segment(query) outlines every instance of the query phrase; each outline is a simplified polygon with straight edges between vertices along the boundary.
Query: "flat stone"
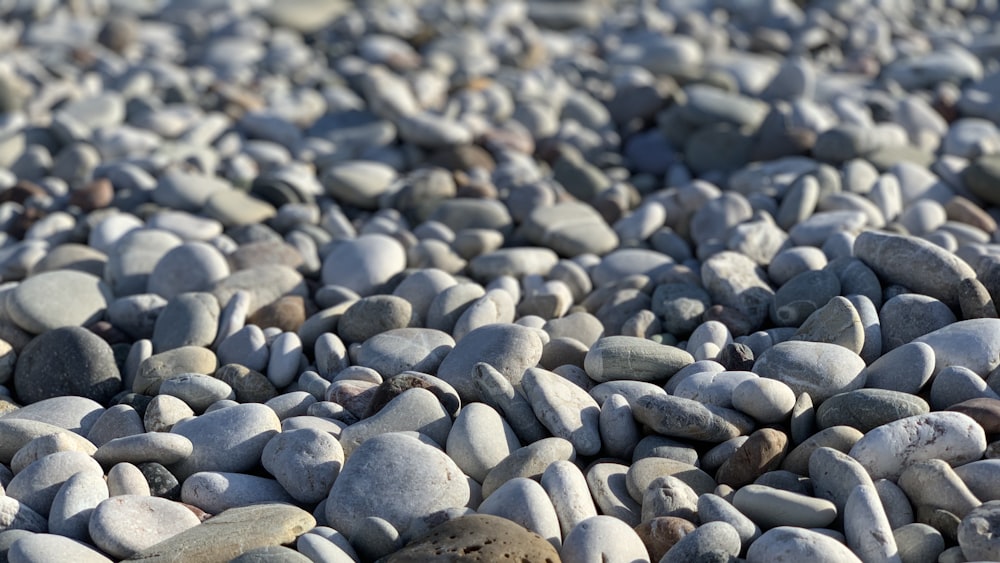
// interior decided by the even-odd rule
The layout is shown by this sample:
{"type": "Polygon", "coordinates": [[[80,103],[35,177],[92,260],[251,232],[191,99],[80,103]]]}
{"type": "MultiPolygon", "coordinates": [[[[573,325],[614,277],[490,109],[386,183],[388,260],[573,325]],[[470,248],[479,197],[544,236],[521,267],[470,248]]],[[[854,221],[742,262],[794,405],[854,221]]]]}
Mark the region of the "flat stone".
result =
{"type": "Polygon", "coordinates": [[[387,330],[365,340],[360,348],[357,359],[357,364],[377,370],[385,379],[406,371],[432,373],[436,372],[444,358],[455,345],[455,340],[447,333],[434,329],[413,327],[387,330]]]}
{"type": "Polygon", "coordinates": [[[586,253],[602,255],[614,249],[618,242],[618,237],[594,208],[582,202],[567,202],[549,206],[536,207],[528,216],[522,227],[525,237],[535,244],[553,249],[563,256],[572,257],[586,253]]]}
{"type": "Polygon", "coordinates": [[[512,247],[499,249],[473,258],[469,263],[468,269],[473,278],[486,282],[495,279],[501,276],[508,275],[519,279],[527,275],[545,275],[555,266],[559,259],[558,255],[551,249],[540,247],[512,247]]]}
{"type": "Polygon", "coordinates": [[[629,467],[626,477],[626,483],[629,495],[637,501],[641,501],[645,492],[653,481],[664,476],[671,476],[677,478],[691,488],[696,494],[700,495],[713,492],[718,484],[714,479],[704,471],[693,465],[680,461],[667,458],[650,457],[638,460],[629,467]]]}
{"type": "Polygon", "coordinates": [[[291,543],[299,536],[316,525],[316,521],[309,513],[297,507],[285,504],[259,504],[230,509],[196,526],[132,555],[127,561],[160,562],[175,561],[179,559],[224,563],[250,549],[291,543]]]}
{"type": "Polygon", "coordinates": [[[491,514],[509,519],[542,536],[556,548],[561,547],[561,535],[559,523],[555,510],[545,491],[537,481],[522,477],[517,477],[506,482],[484,499],[476,511],[482,514],[491,514]]]}
{"type": "Polygon", "coordinates": [[[262,503],[290,503],[294,500],[283,487],[274,479],[241,473],[209,471],[199,471],[185,479],[181,489],[181,502],[194,506],[210,514],[219,513],[231,508],[262,503]]]}
{"type": "Polygon", "coordinates": [[[487,498],[498,488],[511,479],[522,477],[540,479],[545,470],[551,463],[562,460],[571,460],[576,457],[571,443],[564,439],[556,437],[542,439],[513,451],[488,472],[482,483],[482,492],[483,498],[487,498]]]}
{"type": "Polygon", "coordinates": [[[276,210],[271,204],[250,195],[240,190],[232,189],[225,189],[213,193],[205,203],[201,210],[205,215],[218,221],[227,227],[233,227],[260,223],[275,216],[276,210]]]}
{"type": "Polygon", "coordinates": [[[550,464],[543,473],[540,481],[552,504],[558,519],[563,538],[580,523],[597,515],[597,510],[594,502],[585,476],[580,468],[571,461],[561,460],[550,464]]]}
{"type": "Polygon", "coordinates": [[[179,435],[159,432],[152,432],[113,439],[100,446],[94,454],[95,460],[108,467],[121,462],[135,463],[156,462],[165,465],[169,465],[185,459],[193,453],[193,444],[188,438],[179,435]]]}
{"type": "Polygon", "coordinates": [[[930,408],[926,401],[916,396],[906,393],[881,389],[860,389],[835,395],[821,404],[816,411],[816,420],[821,429],[836,426],[851,426],[865,433],[881,425],[904,418],[929,412],[930,408]]]}
{"type": "Polygon", "coordinates": [[[445,444],[452,425],[452,419],[433,393],[423,388],[414,388],[406,391],[392,400],[378,413],[348,427],[342,431],[340,438],[346,456],[350,457],[354,450],[370,439],[389,432],[412,431],[421,432],[438,444],[445,444]]]}
{"type": "Polygon", "coordinates": [[[86,325],[99,318],[107,307],[112,298],[111,290],[101,279],[88,273],[70,270],[57,270],[34,275],[24,280],[12,292],[6,302],[7,311],[13,321],[29,333],[38,334],[60,327],[86,325]]]}
{"type": "Polygon", "coordinates": [[[904,561],[908,561],[934,563],[945,549],[945,541],[941,533],[929,525],[920,523],[913,523],[893,528],[893,535],[898,549],[899,557],[904,561]]]}
{"type": "Polygon", "coordinates": [[[5,414],[0,417],[7,420],[32,420],[55,425],[81,435],[86,436],[106,410],[97,402],[83,397],[69,396],[61,396],[42,400],[5,414]]]}
{"type": "Polygon", "coordinates": [[[888,299],[879,311],[882,329],[883,352],[887,352],[920,337],[955,323],[957,319],[949,307],[942,302],[929,296],[914,294],[903,294],[888,299]]]}
{"type": "Polygon", "coordinates": [[[854,353],[843,347],[832,344],[817,342],[787,341],[776,344],[764,352],[756,362],[753,371],[761,376],[778,380],[788,385],[796,394],[807,392],[815,402],[820,403],[835,394],[859,388],[864,385],[864,361],[854,353]]]}
{"type": "Polygon", "coordinates": [[[671,437],[692,439],[717,443],[745,434],[755,426],[753,420],[738,411],[712,405],[704,405],[698,401],[667,395],[648,395],[636,400],[632,407],[636,420],[647,425],[657,433],[671,437]]]}
{"type": "Polygon", "coordinates": [[[41,458],[27,466],[16,475],[5,488],[8,496],[14,498],[42,516],[48,516],[52,504],[60,488],[72,475],[81,472],[103,473],[99,465],[88,455],[79,451],[59,451],[41,458]]]}
{"type": "Polygon", "coordinates": [[[472,403],[462,408],[455,420],[446,442],[446,452],[466,474],[481,483],[492,469],[515,450],[519,449],[521,445],[514,431],[495,409],[481,403],[472,403]]]}
{"type": "Polygon", "coordinates": [[[150,293],[159,295],[168,300],[181,293],[207,291],[217,282],[230,274],[230,267],[224,255],[215,247],[204,242],[193,241],[182,244],[167,251],[150,273],[147,290],[150,293]]]}
{"type": "Polygon", "coordinates": [[[731,401],[733,408],[750,416],[759,423],[768,424],[782,421],[791,413],[796,401],[795,392],[787,385],[775,379],[757,377],[747,379],[738,383],[733,389],[731,401]]]}
{"type": "Polygon", "coordinates": [[[195,373],[210,374],[215,372],[218,364],[215,354],[204,348],[196,346],[184,346],[153,355],[145,359],[140,365],[134,381],[132,391],[137,393],[153,395],[157,393],[162,382],[173,377],[187,373],[195,373]]]}
{"type": "Polygon", "coordinates": [[[456,557],[467,557],[469,553],[474,553],[476,558],[486,561],[510,559],[554,563],[560,560],[557,549],[543,538],[506,518],[483,514],[474,514],[453,519],[434,528],[428,533],[413,540],[403,549],[387,557],[385,563],[443,563],[447,561],[454,561],[456,557]]]}
{"type": "Polygon", "coordinates": [[[211,293],[203,292],[180,293],[170,299],[157,318],[152,337],[154,353],[157,353],[186,346],[208,347],[215,340],[219,323],[220,306],[218,301],[211,293]]]}
{"type": "Polygon", "coordinates": [[[948,366],[958,366],[965,367],[984,377],[1000,365],[1000,344],[995,338],[1000,331],[1000,319],[986,319],[963,320],[939,329],[918,338],[914,341],[925,343],[933,349],[935,361],[934,374],[948,366]]]}
{"type": "Polygon", "coordinates": [[[339,242],[323,259],[322,280],[324,284],[342,286],[352,290],[363,296],[370,295],[406,267],[406,254],[401,244],[389,236],[380,234],[359,235],[356,239],[339,242]]]}
{"type": "Polygon", "coordinates": [[[73,395],[89,398],[100,403],[107,403],[121,388],[121,380],[111,347],[103,340],[88,330],[78,327],[62,327],[44,333],[33,339],[20,353],[14,375],[14,388],[21,401],[27,404],[58,396],[73,395]]]}
{"type": "Polygon", "coordinates": [[[261,404],[242,404],[206,413],[173,427],[171,432],[189,438],[194,449],[191,455],[169,468],[180,480],[199,471],[224,471],[237,472],[249,470],[259,462],[261,453],[269,440],[281,429],[280,422],[273,410],[261,404]],[[216,455],[220,451],[228,452],[226,456],[216,455]]]}
{"type": "Polygon", "coordinates": [[[54,534],[39,533],[17,540],[5,554],[9,561],[38,561],[66,559],[82,563],[108,563],[113,561],[86,544],[69,538],[54,534]]]}
{"type": "Polygon", "coordinates": [[[923,342],[909,342],[883,355],[869,365],[865,370],[865,387],[915,394],[929,381],[934,373],[936,364],[934,348],[923,342]]]}
{"type": "Polygon", "coordinates": [[[156,229],[134,229],[123,235],[113,246],[107,250],[108,260],[104,275],[104,281],[109,285],[116,296],[139,294],[146,292],[150,275],[164,255],[173,248],[184,243],[179,237],[167,231],[156,229]]]}
{"type": "Polygon", "coordinates": [[[470,501],[470,491],[466,476],[444,453],[411,437],[396,433],[376,435],[359,446],[347,460],[332,488],[326,502],[326,517],[330,525],[350,538],[354,535],[361,519],[372,516],[384,519],[397,529],[405,529],[412,520],[426,516],[443,509],[461,507],[470,501]],[[371,473],[369,467],[380,467],[379,472],[371,473]]]}
{"type": "Polygon", "coordinates": [[[211,291],[215,296],[220,304],[229,302],[233,295],[241,291],[247,292],[249,296],[249,303],[247,307],[247,316],[252,315],[260,309],[286,295],[308,296],[308,290],[301,274],[290,267],[279,265],[260,266],[235,272],[215,283],[211,291]]]}
{"type": "Polygon", "coordinates": [[[815,451],[820,448],[825,447],[846,453],[861,439],[864,434],[855,428],[847,426],[834,426],[819,431],[800,443],[786,457],[782,464],[782,469],[801,475],[809,475],[809,461],[815,451]]]}
{"type": "Polygon", "coordinates": [[[601,449],[601,437],[599,427],[600,408],[595,400],[583,389],[555,373],[539,368],[529,368],[525,371],[522,381],[522,388],[537,417],[553,435],[570,441],[579,455],[587,456],[597,454],[601,449]]]}
{"type": "MultiPolygon", "coordinates": [[[[751,484],[738,489],[733,499],[733,505],[763,529],[776,528],[784,526],[793,526],[803,528],[818,528],[827,526],[835,520],[838,513],[833,502],[762,485],[751,484]]],[[[760,537],[755,544],[760,541],[760,537]]]]}
{"type": "Polygon", "coordinates": [[[474,330],[461,339],[442,362],[437,371],[437,376],[451,385],[457,390],[464,403],[471,402],[480,396],[473,382],[473,367],[478,363],[482,362],[490,365],[511,380],[518,380],[526,368],[536,365],[542,356],[543,344],[537,331],[518,325],[487,325],[474,330]]]}
{"type": "Polygon", "coordinates": [[[799,527],[780,526],[766,532],[748,549],[746,558],[748,563],[765,563],[784,559],[790,561],[811,561],[823,563],[857,563],[861,561],[846,545],[824,534],[799,527]]]}
{"type": "Polygon", "coordinates": [[[391,295],[374,295],[368,297],[364,297],[350,305],[343,313],[338,323],[337,332],[345,344],[361,343],[374,336],[391,330],[404,328],[410,325],[412,321],[412,307],[409,302],[402,298],[391,295]]]}
{"type": "Polygon", "coordinates": [[[914,291],[940,300],[952,308],[959,305],[958,288],[962,279],[977,277],[971,267],[958,257],[931,243],[918,238],[884,234],[869,231],[861,234],[856,239],[854,249],[855,255],[867,264],[882,279],[890,283],[896,283],[908,287],[914,291]]]}
{"type": "Polygon", "coordinates": [[[103,501],[95,508],[90,520],[89,530],[92,541],[105,552],[117,558],[125,558],[200,524],[200,519],[182,504],[156,497],[131,495],[123,495],[110,498],[103,501]]]}
{"type": "Polygon", "coordinates": [[[689,353],[674,347],[664,345],[642,338],[627,336],[609,336],[598,340],[590,349],[585,358],[584,367],[589,377],[599,382],[625,379],[648,382],[666,381],[683,367],[693,363],[694,359],[689,353]]]}
{"type": "Polygon", "coordinates": [[[959,465],[980,459],[986,448],[985,434],[982,427],[969,417],[958,412],[942,411],[913,416],[882,425],[870,431],[851,448],[850,455],[856,459],[866,468],[873,479],[885,478],[896,479],[908,465],[913,462],[930,459],[941,459],[952,465],[959,465]]]}

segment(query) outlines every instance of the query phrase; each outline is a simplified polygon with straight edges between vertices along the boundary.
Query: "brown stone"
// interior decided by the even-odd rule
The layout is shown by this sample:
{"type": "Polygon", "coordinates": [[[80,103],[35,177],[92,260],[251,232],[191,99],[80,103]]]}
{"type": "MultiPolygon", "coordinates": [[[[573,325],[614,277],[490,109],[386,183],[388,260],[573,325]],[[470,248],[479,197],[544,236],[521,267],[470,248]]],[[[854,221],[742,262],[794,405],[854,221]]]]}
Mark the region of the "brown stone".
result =
{"type": "Polygon", "coordinates": [[[491,172],[495,169],[496,164],[491,154],[481,147],[474,145],[460,145],[441,149],[432,154],[427,160],[427,164],[451,170],[470,170],[476,168],[481,168],[491,172]]]}
{"type": "Polygon", "coordinates": [[[262,328],[275,327],[287,332],[296,332],[310,314],[304,297],[296,295],[289,295],[280,298],[273,302],[262,307],[248,318],[248,322],[262,328]]]}
{"type": "Polygon", "coordinates": [[[559,563],[561,559],[553,546],[545,539],[508,519],[490,515],[474,514],[453,519],[434,528],[428,533],[412,541],[403,549],[380,560],[379,563],[439,563],[515,561],[529,561],[533,563],[559,563]]]}
{"type": "Polygon", "coordinates": [[[994,232],[998,227],[997,222],[987,213],[973,202],[961,196],[955,196],[945,204],[945,209],[948,219],[976,227],[988,233],[994,232]]]}
{"type": "Polygon", "coordinates": [[[300,508],[284,504],[258,504],[226,510],[198,525],[131,556],[127,561],[138,561],[158,563],[196,561],[203,563],[225,563],[247,551],[261,547],[289,544],[316,525],[315,517],[300,508]]]}
{"type": "Polygon", "coordinates": [[[965,278],[959,283],[958,292],[959,304],[963,320],[978,318],[997,318],[998,314],[993,299],[986,287],[977,278],[965,278]]]}
{"type": "Polygon", "coordinates": [[[236,250],[227,256],[231,267],[233,271],[268,265],[283,265],[292,268],[297,268],[303,264],[302,256],[294,247],[282,241],[260,241],[240,245],[236,250]]]}
{"type": "Polygon", "coordinates": [[[228,364],[221,367],[214,373],[214,377],[230,385],[236,395],[236,400],[241,403],[263,403],[277,396],[277,390],[263,374],[238,364],[228,364]]]}
{"type": "Polygon", "coordinates": [[[716,475],[716,481],[737,488],[753,483],[756,479],[765,473],[779,468],[787,452],[788,444],[788,436],[779,430],[768,428],[763,428],[752,433],[747,441],[728,459],[722,464],[716,475]]]}
{"type": "Polygon", "coordinates": [[[114,188],[110,181],[106,178],[98,178],[70,192],[70,204],[79,208],[84,212],[88,212],[107,207],[112,203],[114,195],[114,188]]]}
{"type": "Polygon", "coordinates": [[[950,406],[945,410],[960,412],[967,415],[972,418],[983,427],[984,431],[988,434],[1000,434],[1000,400],[992,398],[981,397],[967,400],[950,406]]]}
{"type": "Polygon", "coordinates": [[[682,518],[666,516],[668,517],[656,517],[633,528],[645,545],[651,561],[660,561],[664,554],[668,551],[682,538],[695,530],[695,526],[689,521],[682,518]]]}
{"type": "Polygon", "coordinates": [[[372,382],[348,379],[334,381],[326,391],[326,400],[336,403],[342,406],[359,419],[364,418],[369,411],[373,399],[379,388],[378,384],[372,382]]]}

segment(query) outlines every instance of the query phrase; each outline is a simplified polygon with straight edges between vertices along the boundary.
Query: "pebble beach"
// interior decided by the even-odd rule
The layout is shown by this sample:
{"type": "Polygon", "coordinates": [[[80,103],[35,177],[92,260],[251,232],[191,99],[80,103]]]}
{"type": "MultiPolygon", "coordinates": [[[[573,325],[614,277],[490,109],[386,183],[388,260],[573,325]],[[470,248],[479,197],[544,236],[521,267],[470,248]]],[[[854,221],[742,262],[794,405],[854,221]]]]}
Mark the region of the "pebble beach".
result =
{"type": "Polygon", "coordinates": [[[1000,560],[1000,7],[995,0],[0,0],[0,562],[547,563],[952,563],[1000,560]]]}

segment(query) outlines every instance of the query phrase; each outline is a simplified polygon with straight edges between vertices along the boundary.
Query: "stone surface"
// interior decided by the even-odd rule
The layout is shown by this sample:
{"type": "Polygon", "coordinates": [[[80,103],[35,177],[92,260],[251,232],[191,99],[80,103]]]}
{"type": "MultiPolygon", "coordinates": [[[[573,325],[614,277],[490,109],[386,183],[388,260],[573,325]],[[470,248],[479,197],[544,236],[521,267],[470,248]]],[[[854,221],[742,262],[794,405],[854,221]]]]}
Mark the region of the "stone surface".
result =
{"type": "Polygon", "coordinates": [[[502,560],[506,559],[536,561],[543,563],[556,563],[560,560],[558,552],[550,543],[540,536],[505,518],[476,514],[453,519],[438,526],[425,535],[415,539],[403,549],[386,558],[386,563],[410,563],[425,562],[434,563],[452,561],[457,557],[468,557],[470,553],[480,561],[502,560]]]}

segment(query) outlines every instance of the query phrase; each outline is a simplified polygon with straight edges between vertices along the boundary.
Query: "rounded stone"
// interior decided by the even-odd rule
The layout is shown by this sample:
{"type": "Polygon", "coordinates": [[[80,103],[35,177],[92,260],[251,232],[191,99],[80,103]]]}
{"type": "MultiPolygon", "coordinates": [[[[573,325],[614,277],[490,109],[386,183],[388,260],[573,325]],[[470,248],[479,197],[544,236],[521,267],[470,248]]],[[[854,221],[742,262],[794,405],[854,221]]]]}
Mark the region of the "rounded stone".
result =
{"type": "Polygon", "coordinates": [[[391,330],[404,328],[410,325],[412,320],[412,306],[403,298],[391,295],[376,295],[363,298],[355,302],[344,311],[338,323],[338,333],[345,344],[361,343],[374,336],[391,330]]]}
{"type": "Polygon", "coordinates": [[[764,533],[748,550],[746,556],[747,563],[769,563],[782,560],[793,561],[809,561],[819,563],[860,563],[860,559],[844,544],[822,533],[798,527],[778,526],[764,533]]]}
{"type": "Polygon", "coordinates": [[[509,379],[516,380],[523,374],[524,370],[537,364],[541,358],[544,344],[538,331],[522,326],[510,324],[485,325],[472,331],[459,341],[442,362],[437,371],[437,376],[451,385],[458,391],[463,403],[472,402],[480,396],[473,381],[474,372],[473,367],[478,363],[487,363],[509,379]]]}
{"type": "Polygon", "coordinates": [[[20,283],[6,299],[6,307],[8,315],[20,327],[30,333],[39,334],[61,327],[86,325],[100,318],[113,297],[110,289],[100,278],[83,272],[68,270],[56,270],[29,277],[20,283]]]}
{"type": "Polygon", "coordinates": [[[988,501],[970,511],[962,520],[958,528],[958,541],[964,556],[971,561],[983,560],[983,561],[1000,559],[1000,541],[998,531],[1000,527],[1000,501],[988,501]]]}
{"type": "Polygon", "coordinates": [[[584,367],[589,377],[598,382],[624,379],[651,382],[665,381],[682,368],[694,362],[694,358],[688,353],[675,347],[661,344],[642,338],[627,336],[609,336],[598,340],[590,349],[585,358],[584,367]]]}
{"type": "Polygon", "coordinates": [[[434,329],[413,327],[391,329],[372,336],[364,341],[357,355],[357,364],[373,369],[378,372],[386,379],[405,371],[413,371],[429,373],[435,373],[443,360],[455,345],[455,340],[447,333],[434,329]]]}
{"type": "Polygon", "coordinates": [[[184,480],[181,490],[181,502],[194,506],[210,514],[217,514],[231,508],[263,503],[291,503],[293,499],[283,487],[275,480],[264,477],[242,473],[208,471],[196,472],[184,480]]]}
{"type": "Polygon", "coordinates": [[[216,282],[230,275],[230,268],[225,256],[215,247],[207,243],[195,241],[184,243],[169,250],[158,261],[149,276],[147,288],[148,293],[156,294],[168,300],[181,293],[208,291],[216,282]]]}
{"type": "Polygon", "coordinates": [[[835,426],[851,426],[865,433],[881,425],[901,419],[929,412],[931,407],[922,398],[906,393],[881,389],[860,389],[835,395],[821,404],[816,411],[816,421],[820,428],[827,428],[835,426]]]}
{"type": "Polygon", "coordinates": [[[406,254],[402,245],[390,236],[379,234],[365,234],[355,239],[339,242],[323,260],[322,280],[325,285],[339,285],[352,290],[362,296],[369,296],[406,267],[406,254]]]}
{"type": "Polygon", "coordinates": [[[865,379],[864,369],[866,364],[858,355],[843,347],[828,343],[795,341],[787,341],[776,344],[764,352],[755,363],[753,371],[762,377],[772,378],[785,383],[797,394],[808,393],[817,404],[836,394],[860,388],[864,385],[865,379]]]}
{"type": "Polygon", "coordinates": [[[286,430],[274,436],[267,444],[262,452],[261,461],[264,468],[275,477],[296,501],[306,503],[317,503],[326,498],[344,463],[344,453],[339,441],[329,433],[308,428],[293,430],[286,430]]]}
{"type": "Polygon", "coordinates": [[[482,514],[474,514],[453,519],[434,528],[428,533],[413,540],[403,549],[387,557],[384,563],[442,563],[454,561],[458,557],[463,557],[472,552],[483,561],[501,561],[506,559],[544,563],[555,563],[560,560],[558,551],[544,538],[505,518],[482,514]]]}
{"type": "Polygon", "coordinates": [[[103,501],[95,508],[90,520],[89,529],[90,535],[95,544],[110,555],[120,558],[127,558],[139,551],[157,544],[183,531],[201,524],[200,519],[190,510],[182,504],[158,497],[130,495],[112,497],[103,501]]]}
{"type": "Polygon", "coordinates": [[[34,338],[20,353],[14,375],[14,389],[21,402],[28,404],[57,396],[74,395],[88,398],[101,403],[107,403],[121,388],[121,378],[111,347],[103,340],[88,330],[78,327],[64,327],[48,331],[34,338]]]}
{"type": "Polygon", "coordinates": [[[514,451],[522,446],[510,426],[495,409],[481,403],[472,403],[462,408],[455,420],[446,443],[446,452],[465,473],[481,483],[493,468],[514,451]]]}
{"type": "Polygon", "coordinates": [[[261,453],[269,440],[281,430],[280,422],[273,410],[261,404],[241,404],[207,413],[174,426],[171,431],[189,439],[194,447],[191,455],[169,468],[180,480],[200,471],[222,471],[237,472],[249,470],[259,462],[261,453]],[[221,451],[226,451],[225,457],[217,454],[221,451]]]}
{"type": "Polygon", "coordinates": [[[598,515],[579,522],[566,536],[559,554],[563,563],[583,563],[591,561],[596,557],[607,563],[633,563],[649,561],[649,555],[639,535],[625,523],[611,516],[598,515]]]}

